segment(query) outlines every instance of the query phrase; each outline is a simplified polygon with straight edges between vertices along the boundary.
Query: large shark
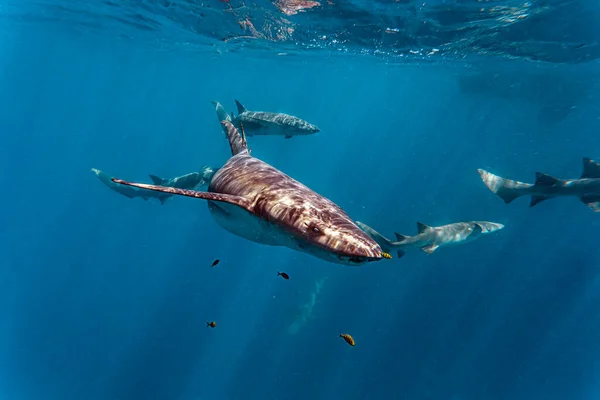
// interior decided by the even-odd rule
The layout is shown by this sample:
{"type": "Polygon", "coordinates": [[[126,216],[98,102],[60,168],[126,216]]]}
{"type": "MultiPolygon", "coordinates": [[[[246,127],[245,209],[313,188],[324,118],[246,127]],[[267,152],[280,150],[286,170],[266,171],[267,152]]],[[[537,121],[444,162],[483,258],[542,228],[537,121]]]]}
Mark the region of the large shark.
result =
{"type": "Polygon", "coordinates": [[[556,197],[563,196],[576,196],[594,212],[600,212],[600,163],[589,158],[583,158],[583,170],[579,179],[560,179],[536,171],[536,179],[534,184],[525,183],[513,180],[506,179],[495,175],[482,169],[477,169],[480,175],[482,180],[487,187],[507,204],[511,202],[518,197],[531,195],[530,208],[545,200],[556,197]]]}
{"type": "MultiPolygon", "coordinates": [[[[179,177],[171,178],[160,178],[153,175],[149,175],[153,182],[165,186],[187,189],[197,189],[209,183],[214,173],[214,168],[207,166],[203,166],[200,172],[193,172],[179,177]]],[[[161,206],[173,195],[169,194],[139,189],[134,187],[126,186],[117,184],[112,181],[112,177],[99,169],[93,168],[91,170],[100,180],[103,183],[112,190],[126,197],[131,198],[139,197],[146,201],[151,198],[159,199],[161,206]]]]}
{"type": "Polygon", "coordinates": [[[215,107],[219,121],[225,120],[229,121],[238,128],[243,125],[246,136],[261,135],[280,135],[288,139],[294,136],[313,134],[320,131],[320,129],[304,120],[297,117],[282,113],[267,112],[261,111],[249,111],[237,100],[235,100],[238,111],[238,116],[229,115],[221,104],[216,101],[211,101],[215,107]]]}
{"type": "Polygon", "coordinates": [[[206,192],[181,189],[156,185],[127,182],[113,177],[114,182],[124,185],[160,192],[207,200],[209,212],[220,226],[231,233],[251,241],[265,245],[284,246],[294,250],[304,252],[332,263],[351,265],[360,265],[385,258],[391,258],[390,254],[383,253],[380,246],[356,225],[348,215],[336,204],[268,164],[250,155],[243,130],[241,135],[230,121],[225,120],[220,122],[229,141],[232,156],[214,175],[206,192]]]}
{"type": "Polygon", "coordinates": [[[462,244],[475,240],[485,234],[497,231],[504,228],[503,224],[484,221],[477,221],[461,222],[435,227],[429,226],[417,221],[418,234],[413,236],[408,236],[397,233],[395,233],[397,241],[392,241],[386,238],[372,228],[365,224],[357,221],[357,225],[362,229],[379,244],[384,252],[390,252],[395,249],[399,258],[403,256],[408,248],[417,247],[430,255],[440,247],[462,244]]]}

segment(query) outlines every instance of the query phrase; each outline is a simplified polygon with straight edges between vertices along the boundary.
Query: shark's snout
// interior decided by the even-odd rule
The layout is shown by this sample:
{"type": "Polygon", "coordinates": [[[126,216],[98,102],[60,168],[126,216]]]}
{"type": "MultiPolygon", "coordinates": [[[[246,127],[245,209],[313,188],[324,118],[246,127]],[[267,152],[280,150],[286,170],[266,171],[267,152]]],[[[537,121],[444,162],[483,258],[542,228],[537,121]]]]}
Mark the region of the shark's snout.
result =
{"type": "Polygon", "coordinates": [[[360,265],[369,262],[378,261],[385,258],[381,246],[361,231],[352,235],[341,249],[337,251],[338,257],[341,261],[353,265],[360,265]]]}

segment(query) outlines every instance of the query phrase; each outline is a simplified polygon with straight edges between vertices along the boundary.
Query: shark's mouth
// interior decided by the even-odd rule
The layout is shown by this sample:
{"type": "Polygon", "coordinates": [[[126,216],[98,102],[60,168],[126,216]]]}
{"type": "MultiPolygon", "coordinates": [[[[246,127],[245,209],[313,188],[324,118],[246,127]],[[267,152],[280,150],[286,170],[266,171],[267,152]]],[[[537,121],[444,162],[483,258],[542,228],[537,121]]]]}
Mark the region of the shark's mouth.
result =
{"type": "Polygon", "coordinates": [[[345,261],[354,264],[358,265],[363,264],[367,262],[379,261],[383,259],[381,257],[377,257],[355,256],[343,256],[341,255],[337,257],[342,261],[345,261]]]}

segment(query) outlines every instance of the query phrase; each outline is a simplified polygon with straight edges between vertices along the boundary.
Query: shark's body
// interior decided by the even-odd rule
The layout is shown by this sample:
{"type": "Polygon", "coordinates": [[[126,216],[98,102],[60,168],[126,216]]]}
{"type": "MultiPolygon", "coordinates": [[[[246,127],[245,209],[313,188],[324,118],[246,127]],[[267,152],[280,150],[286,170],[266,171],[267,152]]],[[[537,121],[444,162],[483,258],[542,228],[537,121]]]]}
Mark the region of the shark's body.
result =
{"type": "Polygon", "coordinates": [[[362,229],[379,244],[384,252],[389,252],[396,250],[399,258],[403,256],[408,248],[418,247],[423,251],[430,254],[442,247],[462,244],[470,242],[479,238],[484,234],[490,233],[505,228],[502,224],[484,221],[478,221],[460,222],[436,227],[432,227],[419,222],[417,224],[418,231],[417,235],[409,236],[395,233],[397,240],[395,242],[386,238],[372,228],[365,224],[357,221],[357,225],[362,229]]]}
{"type": "Polygon", "coordinates": [[[246,136],[258,135],[281,136],[288,138],[300,135],[310,135],[319,132],[319,128],[300,118],[283,113],[279,113],[259,111],[249,111],[237,100],[235,100],[238,110],[238,116],[229,115],[221,104],[215,101],[212,102],[215,106],[219,122],[225,120],[229,121],[235,126],[239,128],[243,126],[246,136]]]}
{"type": "Polygon", "coordinates": [[[359,265],[384,258],[390,258],[389,254],[383,254],[379,245],[358,227],[339,206],[268,164],[250,155],[246,143],[245,136],[240,134],[230,121],[224,119],[221,124],[230,144],[232,156],[213,176],[207,192],[203,192],[153,185],[126,182],[118,179],[112,179],[117,183],[155,191],[197,198],[207,200],[210,214],[222,228],[236,235],[260,244],[286,247],[307,253],[330,262],[349,265],[359,265]]]}
{"type": "Polygon", "coordinates": [[[487,187],[507,204],[511,202],[518,197],[531,195],[530,208],[545,200],[556,197],[563,196],[573,196],[578,198],[591,209],[595,212],[600,212],[600,163],[588,158],[583,158],[583,171],[579,179],[559,179],[536,171],[536,179],[534,184],[531,184],[503,178],[481,169],[478,170],[482,180],[487,187]]]}
{"type": "MultiPolygon", "coordinates": [[[[128,198],[141,198],[146,201],[152,198],[158,199],[162,206],[173,195],[171,194],[145,190],[134,187],[117,184],[112,181],[112,177],[97,168],[90,169],[100,180],[103,183],[112,190],[128,198]]],[[[213,167],[203,166],[201,172],[194,172],[179,177],[162,179],[153,175],[148,175],[155,183],[160,181],[162,185],[185,189],[199,188],[209,183],[214,173],[213,167]]]]}

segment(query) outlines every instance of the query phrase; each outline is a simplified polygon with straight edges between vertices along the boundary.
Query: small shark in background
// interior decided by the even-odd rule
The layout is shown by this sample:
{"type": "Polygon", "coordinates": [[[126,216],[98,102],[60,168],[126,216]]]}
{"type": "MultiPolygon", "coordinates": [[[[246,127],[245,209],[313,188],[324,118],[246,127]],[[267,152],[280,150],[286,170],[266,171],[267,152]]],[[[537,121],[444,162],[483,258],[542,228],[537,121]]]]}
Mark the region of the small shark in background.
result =
{"type": "Polygon", "coordinates": [[[149,175],[154,184],[164,186],[185,189],[194,189],[209,184],[215,172],[215,171],[211,166],[203,165],[199,172],[194,172],[174,178],[163,178],[153,175],[149,175]]]}
{"type": "Polygon", "coordinates": [[[229,115],[222,105],[216,101],[211,101],[215,107],[219,122],[224,121],[228,121],[238,128],[243,126],[246,136],[262,135],[273,136],[279,135],[283,136],[287,139],[300,135],[309,135],[321,131],[318,127],[304,120],[297,117],[282,113],[267,112],[261,111],[249,111],[237,100],[235,100],[239,114],[235,117],[234,114],[229,115]]]}
{"type": "Polygon", "coordinates": [[[437,227],[432,227],[417,221],[418,234],[414,236],[406,236],[395,232],[398,241],[394,242],[386,238],[372,228],[363,223],[356,221],[357,225],[379,244],[384,252],[389,253],[392,249],[396,250],[399,258],[403,257],[408,248],[417,247],[430,255],[440,247],[461,244],[473,241],[485,234],[497,231],[504,228],[503,224],[484,221],[474,221],[454,223],[437,227]]]}
{"type": "MultiPolygon", "coordinates": [[[[200,172],[194,172],[179,177],[163,179],[153,175],[149,175],[154,183],[160,182],[160,185],[184,189],[198,188],[209,184],[215,172],[213,168],[208,166],[203,166],[200,172]]],[[[138,197],[146,201],[151,198],[155,198],[159,200],[162,206],[173,195],[141,189],[129,186],[120,185],[112,181],[113,177],[96,168],[90,170],[108,187],[112,190],[128,198],[134,198],[138,197]]]]}
{"type": "Polygon", "coordinates": [[[495,175],[482,169],[477,170],[488,189],[498,196],[507,204],[511,202],[518,197],[531,195],[530,208],[545,200],[555,197],[564,196],[576,196],[594,212],[600,212],[600,163],[589,158],[583,158],[583,170],[579,179],[560,179],[536,171],[536,179],[534,184],[525,183],[513,180],[506,179],[495,175]]]}

